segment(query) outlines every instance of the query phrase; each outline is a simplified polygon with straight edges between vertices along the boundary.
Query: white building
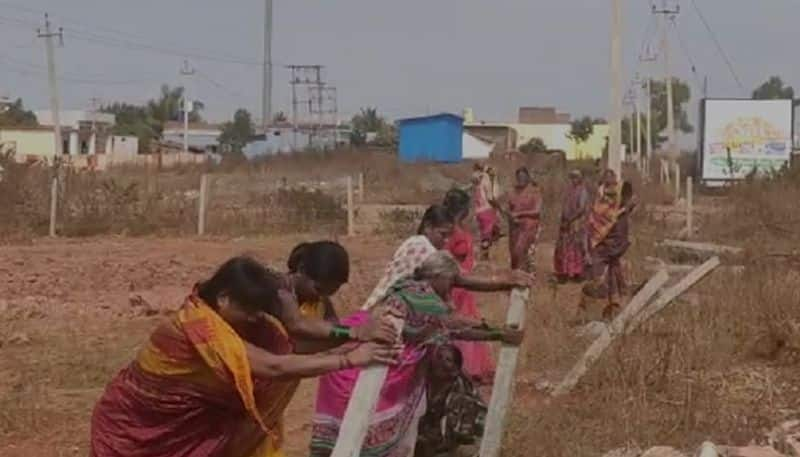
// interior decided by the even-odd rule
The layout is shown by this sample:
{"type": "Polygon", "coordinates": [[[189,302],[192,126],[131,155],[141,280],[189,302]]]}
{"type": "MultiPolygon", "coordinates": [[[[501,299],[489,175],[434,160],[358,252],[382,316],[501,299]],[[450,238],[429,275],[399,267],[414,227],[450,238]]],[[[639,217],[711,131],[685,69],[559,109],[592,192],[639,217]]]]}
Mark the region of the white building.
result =
{"type": "MultiPolygon", "coordinates": [[[[85,110],[65,110],[60,112],[60,120],[63,141],[62,152],[68,155],[87,155],[102,154],[108,152],[106,148],[111,131],[115,123],[115,115],[85,110]]],[[[54,127],[53,113],[49,110],[40,110],[34,112],[40,126],[49,127],[54,127]]]]}

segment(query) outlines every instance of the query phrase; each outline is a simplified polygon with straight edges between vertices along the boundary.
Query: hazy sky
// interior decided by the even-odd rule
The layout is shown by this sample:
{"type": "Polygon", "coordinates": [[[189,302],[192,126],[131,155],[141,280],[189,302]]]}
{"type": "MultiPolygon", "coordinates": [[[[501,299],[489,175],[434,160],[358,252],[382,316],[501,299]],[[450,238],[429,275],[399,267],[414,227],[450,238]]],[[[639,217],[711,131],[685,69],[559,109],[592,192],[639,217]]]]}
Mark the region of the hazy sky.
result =
{"type": "MultiPolygon", "coordinates": [[[[571,113],[605,116],[608,104],[609,0],[275,0],[273,58],[275,62],[274,110],[289,111],[288,71],[281,66],[293,63],[326,65],[325,79],[339,88],[339,109],[346,117],[364,106],[376,106],[391,118],[472,107],[478,119],[513,120],[519,105],[552,105],[571,113]]],[[[213,120],[228,119],[237,106],[260,114],[260,68],[256,65],[262,53],[263,0],[0,0],[0,93],[21,98],[32,108],[48,108],[44,45],[33,30],[47,9],[56,25],[65,27],[65,44],[57,53],[64,108],[88,108],[90,98],[141,102],[155,95],[161,83],[179,84],[180,54],[197,54],[191,61],[199,72],[190,86],[207,105],[207,116],[213,120]],[[242,62],[223,63],[198,56],[242,62]]],[[[748,92],[743,92],[735,82],[689,0],[683,0],[677,26],[699,74],[710,79],[710,96],[742,97],[773,73],[800,90],[800,65],[798,59],[800,0],[695,0],[713,28],[748,92]]],[[[649,0],[625,0],[625,59],[629,77],[633,72],[645,33],[652,20],[649,0]]],[[[692,78],[688,61],[673,30],[672,36],[674,71],[683,78],[692,78]]]]}

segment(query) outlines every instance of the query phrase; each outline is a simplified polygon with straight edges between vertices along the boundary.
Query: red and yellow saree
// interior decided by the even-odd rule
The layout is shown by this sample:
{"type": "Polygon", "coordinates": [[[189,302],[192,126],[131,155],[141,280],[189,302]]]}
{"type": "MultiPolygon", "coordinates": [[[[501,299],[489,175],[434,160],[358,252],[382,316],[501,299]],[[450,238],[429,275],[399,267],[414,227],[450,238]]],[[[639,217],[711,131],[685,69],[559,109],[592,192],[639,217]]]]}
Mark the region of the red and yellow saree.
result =
{"type": "MultiPolygon", "coordinates": [[[[196,296],[190,296],[174,318],[158,327],[134,361],[117,375],[96,405],[92,418],[91,453],[92,457],[175,457],[179,456],[226,457],[281,457],[282,415],[300,380],[253,379],[243,339],[212,309],[196,296]]],[[[278,355],[292,352],[292,345],[283,327],[276,320],[266,317],[247,334],[248,342],[278,355]]]]}

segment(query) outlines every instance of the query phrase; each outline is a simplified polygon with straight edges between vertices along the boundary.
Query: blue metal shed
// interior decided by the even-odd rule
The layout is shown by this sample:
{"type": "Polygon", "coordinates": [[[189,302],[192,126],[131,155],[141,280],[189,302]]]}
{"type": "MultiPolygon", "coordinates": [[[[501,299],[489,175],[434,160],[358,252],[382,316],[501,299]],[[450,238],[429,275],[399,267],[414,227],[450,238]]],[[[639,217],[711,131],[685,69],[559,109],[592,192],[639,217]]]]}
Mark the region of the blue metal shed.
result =
{"type": "Polygon", "coordinates": [[[449,113],[443,113],[436,115],[403,119],[398,121],[399,131],[399,157],[402,162],[421,162],[428,161],[453,163],[462,161],[462,150],[463,118],[449,113]]]}

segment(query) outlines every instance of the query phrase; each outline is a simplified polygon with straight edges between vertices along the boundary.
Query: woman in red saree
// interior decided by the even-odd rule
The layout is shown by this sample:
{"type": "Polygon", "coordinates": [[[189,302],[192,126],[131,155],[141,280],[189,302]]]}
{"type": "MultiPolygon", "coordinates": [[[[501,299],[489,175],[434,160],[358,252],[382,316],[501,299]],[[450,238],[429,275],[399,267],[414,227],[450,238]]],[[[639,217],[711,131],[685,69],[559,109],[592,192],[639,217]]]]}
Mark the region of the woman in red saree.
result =
{"type": "Polygon", "coordinates": [[[210,280],[198,285],[175,316],[158,327],[133,362],[121,371],[111,382],[95,407],[91,423],[91,456],[96,457],[280,457],[282,434],[281,418],[300,378],[316,376],[332,371],[376,363],[393,363],[399,352],[398,348],[366,343],[347,353],[308,356],[292,355],[292,344],[281,324],[267,313],[275,312],[278,305],[279,278],[253,259],[237,257],[225,263],[210,280]]]}
{"type": "Polygon", "coordinates": [[[558,239],[555,247],[554,258],[554,272],[559,282],[583,279],[585,266],[588,261],[587,257],[588,253],[585,219],[590,205],[589,196],[581,172],[574,169],[569,175],[569,183],[565,193],[562,205],[562,213],[558,239]]]}
{"type": "MultiPolygon", "coordinates": [[[[460,265],[460,271],[463,276],[471,274],[475,266],[474,246],[473,237],[466,227],[466,219],[469,214],[469,207],[470,199],[468,194],[461,190],[455,189],[448,192],[443,203],[454,218],[454,228],[446,247],[460,265]]],[[[491,348],[488,343],[479,341],[457,341],[453,344],[460,350],[462,357],[462,368],[466,375],[479,384],[484,385],[491,384],[494,377],[495,365],[492,356],[491,348]]],[[[482,317],[477,305],[474,293],[461,287],[453,287],[451,294],[453,314],[480,321],[482,317]]]]}
{"type": "Polygon", "coordinates": [[[529,171],[526,167],[521,167],[516,172],[516,182],[514,188],[503,195],[497,204],[506,215],[509,222],[509,246],[512,269],[530,272],[535,272],[535,250],[540,230],[540,216],[542,205],[542,198],[540,188],[531,178],[529,171]]]}

